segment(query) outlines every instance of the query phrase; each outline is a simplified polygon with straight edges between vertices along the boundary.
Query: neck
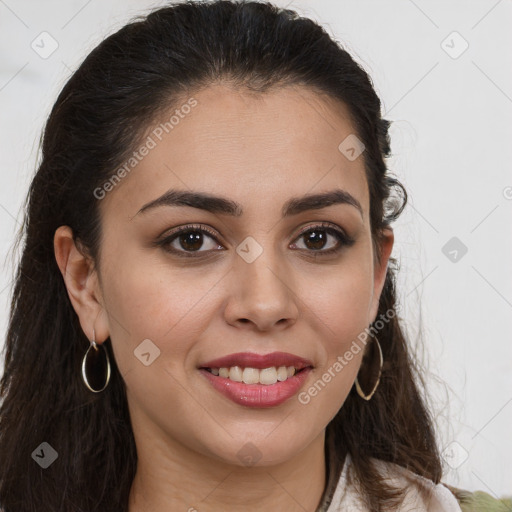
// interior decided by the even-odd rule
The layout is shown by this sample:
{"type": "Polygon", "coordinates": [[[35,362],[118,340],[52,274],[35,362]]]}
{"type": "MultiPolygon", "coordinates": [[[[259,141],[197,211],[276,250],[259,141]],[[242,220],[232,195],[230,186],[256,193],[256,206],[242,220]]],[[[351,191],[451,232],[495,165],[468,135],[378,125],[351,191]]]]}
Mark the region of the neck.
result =
{"type": "Polygon", "coordinates": [[[167,512],[171,510],[182,510],[188,512],[212,512],[220,510],[227,512],[273,510],[285,510],[289,512],[316,512],[326,483],[325,459],[324,454],[325,430],[304,449],[291,459],[280,464],[269,466],[241,466],[229,464],[193,451],[181,445],[172,447],[153,436],[150,441],[146,436],[142,445],[137,442],[138,461],[136,474],[130,491],[128,512],[167,512]]]}

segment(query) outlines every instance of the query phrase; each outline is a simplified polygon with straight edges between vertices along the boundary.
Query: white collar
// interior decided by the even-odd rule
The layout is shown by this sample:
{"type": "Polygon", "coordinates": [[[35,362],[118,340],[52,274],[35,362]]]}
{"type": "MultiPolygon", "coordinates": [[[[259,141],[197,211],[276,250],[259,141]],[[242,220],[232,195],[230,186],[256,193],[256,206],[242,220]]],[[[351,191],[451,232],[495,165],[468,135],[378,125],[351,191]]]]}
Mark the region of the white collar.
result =
{"type": "MultiPolygon", "coordinates": [[[[406,488],[407,490],[404,500],[398,511],[433,512],[462,512],[457,500],[453,494],[441,483],[436,485],[431,481],[417,475],[410,471],[395,464],[378,460],[376,462],[379,469],[384,473],[389,484],[406,488]],[[421,481],[432,488],[432,495],[428,503],[425,503],[411,481],[421,481]]],[[[347,454],[330,505],[325,512],[369,512],[362,501],[361,497],[354,485],[347,486],[347,473],[352,461],[349,453],[347,454]]]]}

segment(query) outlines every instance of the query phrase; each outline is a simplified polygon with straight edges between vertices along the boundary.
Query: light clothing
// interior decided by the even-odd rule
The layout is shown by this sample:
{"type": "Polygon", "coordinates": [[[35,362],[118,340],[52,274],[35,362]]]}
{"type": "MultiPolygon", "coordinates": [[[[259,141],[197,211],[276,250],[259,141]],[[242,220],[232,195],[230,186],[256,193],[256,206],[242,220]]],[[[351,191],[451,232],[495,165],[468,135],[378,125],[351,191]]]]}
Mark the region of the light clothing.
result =
{"type": "MultiPolygon", "coordinates": [[[[393,486],[407,489],[403,503],[396,512],[462,512],[457,500],[453,494],[441,483],[436,485],[431,481],[417,475],[395,464],[379,460],[375,460],[377,467],[386,478],[386,482],[393,486]],[[425,502],[415,485],[410,481],[422,481],[433,491],[427,503],[425,502]]],[[[350,455],[347,455],[344,465],[330,504],[326,512],[371,512],[365,505],[355,487],[347,484],[347,472],[351,462],[350,455]]]]}

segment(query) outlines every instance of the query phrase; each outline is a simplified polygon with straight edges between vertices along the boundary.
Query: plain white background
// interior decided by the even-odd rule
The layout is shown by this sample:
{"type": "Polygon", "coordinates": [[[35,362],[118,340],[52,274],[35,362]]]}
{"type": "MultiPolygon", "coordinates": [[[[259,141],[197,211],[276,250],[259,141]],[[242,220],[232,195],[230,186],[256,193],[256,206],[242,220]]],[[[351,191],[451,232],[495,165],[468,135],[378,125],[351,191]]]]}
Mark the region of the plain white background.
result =
{"type": "MultiPolygon", "coordinates": [[[[383,102],[384,117],[394,121],[391,130],[393,155],[388,166],[406,186],[410,196],[409,206],[394,226],[396,241],[393,255],[400,260],[399,299],[413,348],[417,348],[428,371],[428,379],[445,467],[444,481],[471,490],[482,490],[496,496],[512,493],[512,352],[511,334],[512,304],[512,241],[510,233],[512,214],[512,128],[512,31],[512,6],[509,0],[460,2],[397,0],[390,1],[278,0],[277,5],[287,6],[319,21],[368,71],[383,102]]],[[[12,241],[21,221],[21,205],[35,169],[39,136],[51,106],[68,78],[93,47],[133,16],[165,3],[129,0],[82,0],[76,1],[0,0],[0,156],[0,215],[2,270],[0,285],[0,327],[4,343],[13,273],[12,241]],[[58,46],[51,56],[41,55],[41,38],[45,38],[45,50],[50,51],[52,39],[58,46]]]]}

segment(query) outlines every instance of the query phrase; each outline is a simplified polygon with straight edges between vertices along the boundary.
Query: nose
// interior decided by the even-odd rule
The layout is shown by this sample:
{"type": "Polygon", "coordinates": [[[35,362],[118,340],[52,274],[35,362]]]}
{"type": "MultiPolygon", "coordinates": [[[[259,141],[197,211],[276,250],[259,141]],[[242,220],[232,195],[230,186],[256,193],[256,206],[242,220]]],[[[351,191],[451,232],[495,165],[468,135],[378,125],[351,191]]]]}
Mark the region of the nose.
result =
{"type": "Polygon", "coordinates": [[[248,262],[242,257],[237,257],[232,268],[228,302],[225,309],[226,320],[229,324],[248,329],[255,329],[260,331],[281,330],[289,327],[297,321],[299,313],[297,289],[292,272],[286,268],[286,263],[278,261],[278,257],[271,249],[265,249],[254,261],[248,262]]]}

